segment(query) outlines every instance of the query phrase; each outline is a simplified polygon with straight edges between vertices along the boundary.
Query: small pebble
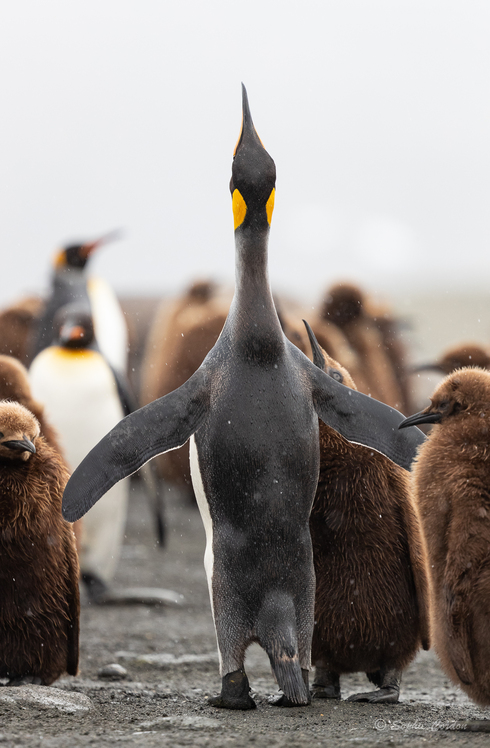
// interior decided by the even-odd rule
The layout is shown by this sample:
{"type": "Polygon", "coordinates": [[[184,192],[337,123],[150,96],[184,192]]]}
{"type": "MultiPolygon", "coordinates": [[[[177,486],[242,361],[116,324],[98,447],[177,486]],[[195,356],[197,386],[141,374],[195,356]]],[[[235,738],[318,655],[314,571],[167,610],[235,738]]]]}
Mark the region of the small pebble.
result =
{"type": "Polygon", "coordinates": [[[124,667],[119,664],[115,663],[111,663],[99,669],[98,673],[98,677],[102,679],[113,680],[121,680],[125,679],[128,675],[128,671],[124,667]]]}

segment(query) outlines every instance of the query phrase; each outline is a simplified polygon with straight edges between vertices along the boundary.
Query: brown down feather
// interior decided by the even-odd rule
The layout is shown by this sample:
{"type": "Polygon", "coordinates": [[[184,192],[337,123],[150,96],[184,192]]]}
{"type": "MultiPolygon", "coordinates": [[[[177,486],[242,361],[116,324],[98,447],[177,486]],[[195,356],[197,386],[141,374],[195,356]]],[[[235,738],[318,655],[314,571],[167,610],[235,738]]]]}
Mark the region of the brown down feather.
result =
{"type": "MultiPolygon", "coordinates": [[[[380,669],[405,668],[421,646],[429,648],[427,559],[417,511],[410,492],[409,474],[376,451],[349,442],[331,428],[320,422],[320,475],[310,521],[317,584],[315,603],[315,624],[312,649],[312,663],[336,674],[361,671],[371,673],[380,669]]],[[[345,385],[356,388],[348,372],[324,353],[326,365],[340,371],[345,385]]]]}
{"type": "Polygon", "coordinates": [[[413,469],[413,484],[428,548],[432,583],[432,629],[435,648],[445,672],[454,682],[459,684],[473,700],[482,705],[490,705],[490,637],[489,633],[490,611],[490,372],[473,367],[459,370],[447,377],[437,388],[425,413],[444,411],[441,422],[434,425],[428,439],[421,447],[413,469]]]}
{"type": "MultiPolygon", "coordinates": [[[[78,563],[72,526],[61,517],[61,501],[68,474],[60,457],[39,435],[34,441],[37,452],[24,461],[18,452],[6,458],[6,448],[0,445],[0,595],[2,602],[0,609],[0,677],[16,679],[27,676],[38,678],[43,685],[48,685],[65,672],[76,675],[78,664],[79,607],[78,576],[78,563]]],[[[0,430],[18,422],[25,433],[26,425],[35,423],[35,434],[39,430],[32,415],[20,404],[1,402],[0,407],[0,430]]]]}

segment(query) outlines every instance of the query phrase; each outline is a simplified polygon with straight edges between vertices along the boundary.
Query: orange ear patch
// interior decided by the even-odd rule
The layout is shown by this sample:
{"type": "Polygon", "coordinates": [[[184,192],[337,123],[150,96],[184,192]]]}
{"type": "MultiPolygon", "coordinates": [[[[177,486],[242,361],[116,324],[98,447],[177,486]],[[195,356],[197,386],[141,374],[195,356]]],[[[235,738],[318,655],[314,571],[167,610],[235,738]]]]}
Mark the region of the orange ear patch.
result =
{"type": "Polygon", "coordinates": [[[269,225],[271,224],[271,220],[274,207],[275,197],[275,188],[273,188],[266,204],[266,208],[267,218],[269,225]]]}
{"type": "Polygon", "coordinates": [[[243,222],[245,218],[247,207],[244,199],[238,189],[235,189],[233,193],[232,200],[232,204],[234,220],[234,229],[236,230],[243,222]]]}

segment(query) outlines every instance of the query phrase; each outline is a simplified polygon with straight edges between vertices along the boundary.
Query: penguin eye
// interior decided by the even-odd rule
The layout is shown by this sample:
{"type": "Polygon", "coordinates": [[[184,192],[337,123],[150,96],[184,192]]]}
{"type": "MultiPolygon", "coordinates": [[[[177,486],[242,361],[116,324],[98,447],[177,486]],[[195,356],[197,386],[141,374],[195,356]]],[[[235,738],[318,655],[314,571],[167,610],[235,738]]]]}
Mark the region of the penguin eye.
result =
{"type": "Polygon", "coordinates": [[[450,403],[450,401],[448,400],[444,400],[439,403],[438,408],[439,411],[444,413],[445,412],[449,409],[450,403]]]}
{"type": "Polygon", "coordinates": [[[343,376],[341,372],[337,370],[330,368],[329,367],[328,373],[332,378],[341,383],[343,382],[343,376]]]}
{"type": "Polygon", "coordinates": [[[1,431],[0,433],[0,438],[3,438],[4,436],[4,435],[1,431]]]}

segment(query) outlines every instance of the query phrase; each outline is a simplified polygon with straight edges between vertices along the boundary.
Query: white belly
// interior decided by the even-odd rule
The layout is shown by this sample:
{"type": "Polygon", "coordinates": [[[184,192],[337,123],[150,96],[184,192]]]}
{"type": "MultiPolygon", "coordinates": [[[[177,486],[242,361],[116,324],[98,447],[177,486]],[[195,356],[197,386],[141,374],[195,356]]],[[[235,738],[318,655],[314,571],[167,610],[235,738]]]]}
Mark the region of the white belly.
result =
{"type": "Polygon", "coordinates": [[[101,278],[90,278],[87,285],[93,318],[96,338],[101,351],[109,362],[116,370],[125,373],[127,368],[128,334],[126,320],[116,296],[110,285],[101,278]]]}
{"type": "Polygon", "coordinates": [[[106,433],[122,419],[124,415],[119,399],[116,385],[112,372],[100,354],[94,351],[68,352],[58,347],[50,347],[41,352],[35,359],[29,371],[33,397],[44,405],[46,414],[50,422],[57,430],[70,467],[73,471],[85,456],[106,433]]]}
{"type": "MultiPolygon", "coordinates": [[[[44,405],[46,415],[57,431],[69,466],[74,470],[91,449],[123,418],[123,412],[112,372],[100,354],[92,351],[78,352],[69,352],[57,347],[49,347],[39,354],[34,361],[29,372],[33,397],[44,405]]],[[[83,518],[80,557],[81,571],[95,574],[108,583],[114,575],[120,556],[124,535],[129,487],[128,479],[112,487],[83,518]]]]}

